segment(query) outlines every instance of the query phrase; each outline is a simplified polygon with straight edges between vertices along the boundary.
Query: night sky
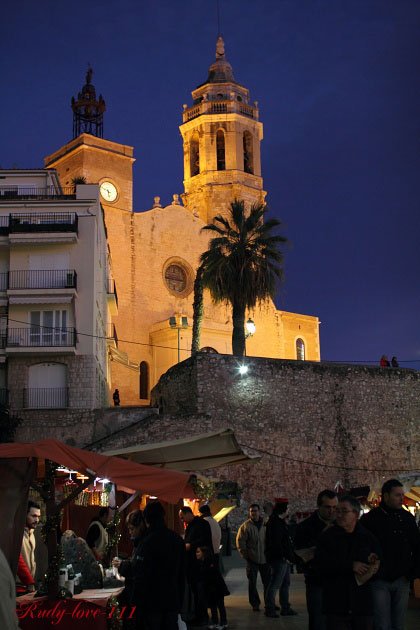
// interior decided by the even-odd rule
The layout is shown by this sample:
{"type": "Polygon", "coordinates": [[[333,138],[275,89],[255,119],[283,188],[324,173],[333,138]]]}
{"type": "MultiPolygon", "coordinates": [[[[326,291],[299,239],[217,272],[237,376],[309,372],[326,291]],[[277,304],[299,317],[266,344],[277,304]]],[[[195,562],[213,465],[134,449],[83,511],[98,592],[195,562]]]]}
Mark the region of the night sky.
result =
{"type": "MultiPolygon", "coordinates": [[[[321,355],[324,360],[378,362],[381,354],[396,355],[402,366],[420,368],[419,297],[420,103],[420,1],[411,0],[220,0],[221,31],[236,80],[251,90],[251,102],[257,99],[264,128],[261,165],[270,212],[282,220],[292,247],[285,257],[285,284],[275,303],[281,309],[321,317],[321,355]]],[[[150,209],[156,194],[166,206],[174,194],[183,192],[183,155],[180,131],[183,103],[192,104],[190,91],[207,78],[207,69],[214,59],[218,30],[215,0],[71,0],[16,0],[3,5],[0,26],[0,50],[2,62],[2,97],[0,101],[0,165],[5,169],[43,167],[43,158],[73,138],[70,102],[84,84],[88,61],[94,69],[92,82],[105,99],[104,138],[136,147],[134,205],[136,212],[150,209]]]]}

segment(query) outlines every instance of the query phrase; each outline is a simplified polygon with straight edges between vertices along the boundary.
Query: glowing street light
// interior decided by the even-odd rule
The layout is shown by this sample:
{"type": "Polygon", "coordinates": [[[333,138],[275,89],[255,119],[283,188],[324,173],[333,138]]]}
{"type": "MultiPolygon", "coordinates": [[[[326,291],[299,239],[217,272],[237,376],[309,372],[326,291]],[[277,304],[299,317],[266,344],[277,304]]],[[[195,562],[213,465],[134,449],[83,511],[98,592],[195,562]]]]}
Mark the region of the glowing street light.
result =
{"type": "Polygon", "coordinates": [[[239,373],[242,375],[246,374],[248,371],[248,366],[244,365],[241,365],[239,368],[239,373]]]}
{"type": "Polygon", "coordinates": [[[177,330],[178,332],[178,364],[180,361],[180,330],[183,329],[187,329],[188,327],[188,322],[187,317],[183,316],[181,316],[177,322],[177,316],[173,316],[169,318],[169,323],[170,327],[177,330]]]}
{"type": "Polygon", "coordinates": [[[246,323],[245,328],[246,326],[247,333],[245,334],[245,338],[247,338],[253,335],[256,331],[256,326],[254,322],[251,318],[249,318],[246,323]]]}

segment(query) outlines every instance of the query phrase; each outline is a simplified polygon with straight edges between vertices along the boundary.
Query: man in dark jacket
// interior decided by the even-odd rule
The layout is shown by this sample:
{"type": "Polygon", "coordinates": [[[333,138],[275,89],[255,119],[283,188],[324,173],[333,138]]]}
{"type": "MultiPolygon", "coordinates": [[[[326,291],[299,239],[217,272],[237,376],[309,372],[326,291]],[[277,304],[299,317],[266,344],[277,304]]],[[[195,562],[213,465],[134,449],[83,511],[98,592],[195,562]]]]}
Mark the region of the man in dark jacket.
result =
{"type": "Polygon", "coordinates": [[[409,580],[420,576],[420,533],[413,516],[403,508],[404,492],[402,485],[397,479],[391,479],[384,483],[382,490],[382,499],[380,505],[361,518],[362,525],[376,536],[382,548],[383,554],[383,562],[372,584],[374,601],[375,617],[375,630],[403,630],[409,594],[409,580]]]}
{"type": "Polygon", "coordinates": [[[378,541],[369,531],[364,529],[359,523],[360,505],[354,497],[348,495],[340,496],[336,513],[336,524],[321,535],[315,552],[314,565],[322,580],[323,611],[326,615],[326,630],[371,630],[373,626],[373,601],[371,589],[371,577],[378,569],[381,553],[378,541]]]}
{"type": "Polygon", "coordinates": [[[212,542],[211,529],[209,523],[205,520],[193,514],[192,510],[187,506],[183,506],[179,512],[179,517],[186,525],[184,540],[187,553],[187,579],[191,586],[192,591],[194,595],[195,607],[195,618],[188,623],[195,623],[200,624],[205,622],[208,618],[207,609],[202,605],[202,601],[198,595],[198,571],[199,567],[196,555],[197,547],[207,547],[212,551],[212,542]]]}
{"type": "Polygon", "coordinates": [[[335,512],[337,505],[337,495],[333,491],[326,489],[319,493],[317,500],[318,509],[308,518],[303,521],[296,526],[294,541],[296,550],[305,550],[305,555],[304,572],[305,576],[307,609],[309,618],[308,630],[325,630],[326,626],[326,622],[325,617],[322,612],[322,593],[321,580],[314,570],[313,561],[316,546],[322,533],[334,524],[335,520],[335,512]]]}
{"type": "MultiPolygon", "coordinates": [[[[275,597],[277,592],[281,586],[286,574],[288,566],[287,561],[288,560],[294,563],[297,559],[293,551],[288,529],[286,522],[287,509],[288,505],[286,501],[275,505],[266,525],[265,550],[266,560],[270,567],[270,578],[267,589],[266,596],[266,606],[265,615],[268,617],[279,617],[275,609],[275,597]]],[[[289,609],[281,611],[283,615],[292,615],[296,613],[289,607],[289,609]]]]}
{"type": "Polygon", "coordinates": [[[178,614],[181,612],[185,581],[185,549],[184,544],[180,536],[166,527],[164,520],[164,509],[158,501],[147,504],[143,513],[148,529],[148,533],[137,548],[133,567],[134,589],[133,606],[136,606],[136,627],[140,630],[178,630],[178,614]]]}

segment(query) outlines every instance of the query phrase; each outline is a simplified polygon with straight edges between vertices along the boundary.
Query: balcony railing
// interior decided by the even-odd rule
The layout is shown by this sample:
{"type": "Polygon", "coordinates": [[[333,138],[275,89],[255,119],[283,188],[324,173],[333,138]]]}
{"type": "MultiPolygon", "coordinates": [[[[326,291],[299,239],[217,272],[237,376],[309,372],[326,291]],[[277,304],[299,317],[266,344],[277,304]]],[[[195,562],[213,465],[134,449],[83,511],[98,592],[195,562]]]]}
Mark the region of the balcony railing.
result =
{"type": "Polygon", "coordinates": [[[0,275],[0,291],[6,291],[8,287],[8,281],[9,273],[7,272],[1,272],[0,275]]]}
{"type": "Polygon", "coordinates": [[[8,390],[5,388],[0,388],[0,407],[7,407],[8,405],[8,390]]]}
{"type": "Polygon", "coordinates": [[[25,408],[59,408],[68,407],[68,387],[62,387],[60,388],[29,388],[22,391],[23,396],[22,405],[25,408]]]}
{"type": "Polygon", "coordinates": [[[23,188],[11,185],[9,186],[0,186],[0,201],[7,201],[12,199],[25,200],[35,200],[52,198],[57,199],[76,199],[76,196],[74,186],[68,187],[63,187],[60,191],[53,186],[50,186],[42,188],[34,187],[27,187],[23,188]]]}
{"type": "Polygon", "coordinates": [[[78,224],[78,215],[75,213],[37,213],[19,214],[10,214],[9,217],[1,217],[0,228],[0,233],[4,233],[7,228],[9,233],[60,232],[77,232],[78,224]],[[5,220],[9,220],[7,225],[5,220]]]}
{"type": "Polygon", "coordinates": [[[118,338],[116,329],[115,324],[113,324],[113,323],[109,325],[109,329],[107,337],[107,341],[110,342],[114,342],[116,347],[118,347],[118,338]]]}
{"type": "Polygon", "coordinates": [[[236,100],[221,100],[217,101],[213,100],[204,100],[190,108],[186,108],[183,112],[183,122],[187,122],[203,114],[238,113],[258,121],[259,116],[259,112],[258,108],[236,100]]]}
{"type": "Polygon", "coordinates": [[[20,270],[9,272],[9,289],[32,289],[77,288],[77,274],[75,270],[20,270]]]}
{"type": "Polygon", "coordinates": [[[77,336],[76,329],[72,328],[62,328],[58,327],[54,328],[38,326],[33,326],[29,328],[9,328],[7,334],[7,347],[21,347],[25,348],[36,347],[74,347],[77,341],[77,336]]]}
{"type": "Polygon", "coordinates": [[[114,294],[117,307],[118,307],[118,297],[115,282],[113,279],[108,279],[107,285],[107,294],[110,295],[114,294]]]}

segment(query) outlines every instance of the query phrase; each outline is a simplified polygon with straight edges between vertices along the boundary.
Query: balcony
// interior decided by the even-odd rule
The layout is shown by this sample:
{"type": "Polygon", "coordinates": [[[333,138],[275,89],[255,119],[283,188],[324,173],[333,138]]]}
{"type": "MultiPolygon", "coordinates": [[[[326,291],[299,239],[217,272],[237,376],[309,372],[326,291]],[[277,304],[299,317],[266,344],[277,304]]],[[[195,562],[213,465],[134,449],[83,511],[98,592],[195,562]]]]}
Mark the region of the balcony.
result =
{"type": "Polygon", "coordinates": [[[106,286],[107,296],[107,300],[109,311],[112,316],[118,315],[118,297],[115,282],[113,279],[108,279],[107,288],[106,286]]]}
{"type": "Polygon", "coordinates": [[[5,388],[0,388],[0,408],[2,408],[7,407],[9,402],[8,398],[8,390],[5,388]]]}
{"type": "Polygon", "coordinates": [[[107,336],[107,342],[108,346],[116,348],[118,348],[118,338],[116,330],[115,324],[110,324],[109,326],[109,330],[107,336]]]}
{"type": "Polygon", "coordinates": [[[204,100],[197,104],[184,110],[183,115],[183,123],[187,122],[203,114],[215,114],[226,113],[224,114],[236,113],[258,121],[259,116],[259,112],[258,108],[236,100],[222,100],[218,101],[214,100],[204,100]]]}
{"type": "Polygon", "coordinates": [[[11,185],[12,186],[0,186],[0,202],[14,200],[35,200],[54,199],[59,200],[76,199],[76,195],[74,186],[68,187],[64,187],[59,190],[52,186],[42,188],[34,187],[27,187],[23,188],[11,185]]]}
{"type": "MultiPolygon", "coordinates": [[[[78,222],[78,215],[75,213],[32,213],[28,214],[9,214],[9,233],[60,232],[77,232],[78,222]]],[[[2,217],[4,220],[6,217],[2,217]]]]}
{"type": "MultiPolygon", "coordinates": [[[[9,272],[9,290],[40,289],[77,289],[77,274],[75,270],[20,270],[9,272]]],[[[2,278],[0,273],[0,287],[2,278]]]]}
{"type": "Polygon", "coordinates": [[[8,287],[9,277],[9,273],[7,272],[1,272],[0,275],[0,292],[4,292],[7,291],[8,287]]]}
{"type": "Polygon", "coordinates": [[[77,340],[77,333],[75,328],[53,328],[38,326],[33,326],[29,328],[9,328],[7,332],[6,352],[11,354],[16,353],[25,354],[35,352],[40,353],[55,352],[68,353],[70,348],[70,353],[74,353],[77,340]]]}
{"type": "Polygon", "coordinates": [[[20,390],[14,390],[12,398],[14,407],[19,408],[45,409],[48,408],[63,408],[68,407],[69,399],[69,391],[67,387],[61,387],[57,388],[31,388],[20,390]]]}

